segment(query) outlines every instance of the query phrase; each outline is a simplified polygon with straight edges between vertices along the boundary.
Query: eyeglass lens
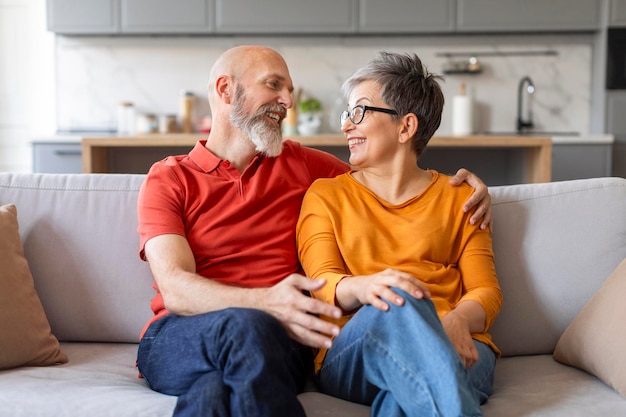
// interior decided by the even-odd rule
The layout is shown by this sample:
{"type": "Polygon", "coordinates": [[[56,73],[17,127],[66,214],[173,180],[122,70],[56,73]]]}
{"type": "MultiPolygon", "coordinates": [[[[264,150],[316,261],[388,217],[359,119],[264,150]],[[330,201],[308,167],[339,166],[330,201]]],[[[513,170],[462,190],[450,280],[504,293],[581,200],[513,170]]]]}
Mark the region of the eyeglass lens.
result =
{"type": "Polygon", "coordinates": [[[359,124],[363,120],[364,114],[364,106],[359,105],[354,107],[349,111],[347,110],[343,111],[340,115],[340,126],[344,126],[343,125],[349,117],[354,124],[359,124]]]}

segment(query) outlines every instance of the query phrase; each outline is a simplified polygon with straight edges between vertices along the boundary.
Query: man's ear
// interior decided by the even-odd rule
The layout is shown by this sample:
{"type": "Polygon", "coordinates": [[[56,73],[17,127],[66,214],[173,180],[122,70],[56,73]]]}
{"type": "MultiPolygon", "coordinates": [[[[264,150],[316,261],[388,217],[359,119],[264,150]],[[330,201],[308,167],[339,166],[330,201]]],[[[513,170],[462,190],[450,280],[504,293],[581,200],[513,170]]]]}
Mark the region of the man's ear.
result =
{"type": "Polygon", "coordinates": [[[415,135],[417,131],[419,122],[417,116],[413,113],[408,113],[400,119],[401,124],[400,129],[399,141],[402,143],[406,143],[410,141],[415,135]]]}
{"type": "Polygon", "coordinates": [[[219,77],[216,81],[215,90],[216,88],[216,95],[223,101],[228,104],[232,103],[231,102],[231,89],[232,85],[230,77],[224,75],[219,77]]]}

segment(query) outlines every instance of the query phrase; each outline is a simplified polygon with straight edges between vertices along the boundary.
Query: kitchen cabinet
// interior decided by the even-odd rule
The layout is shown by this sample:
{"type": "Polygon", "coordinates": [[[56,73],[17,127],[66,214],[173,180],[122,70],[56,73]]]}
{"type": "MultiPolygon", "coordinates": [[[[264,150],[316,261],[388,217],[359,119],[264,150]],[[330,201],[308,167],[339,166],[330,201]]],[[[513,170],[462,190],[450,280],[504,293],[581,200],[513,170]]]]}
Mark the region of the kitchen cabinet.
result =
{"type": "Polygon", "coordinates": [[[213,0],[121,0],[120,14],[121,18],[121,33],[157,33],[161,34],[172,33],[210,33],[213,29],[213,0]]]}
{"type": "Polygon", "coordinates": [[[626,0],[611,0],[610,4],[609,15],[609,26],[626,26],[626,0]]]}
{"type": "Polygon", "coordinates": [[[332,34],[355,33],[357,29],[357,0],[266,0],[262,1],[254,0],[216,0],[216,32],[228,34],[246,34],[250,33],[261,34],[332,34]]]}
{"type": "MultiPolygon", "coordinates": [[[[399,34],[474,32],[527,32],[590,31],[600,29],[600,6],[603,0],[334,0],[141,0],[47,0],[47,18],[49,31],[67,35],[90,34],[298,34],[399,34]]],[[[625,0],[611,0],[611,25],[626,24],[625,0]]]]}
{"type": "Polygon", "coordinates": [[[71,0],[47,0],[47,24],[48,30],[59,33],[68,34],[109,34],[119,32],[119,12],[120,0],[83,0],[79,1],[71,0]]]}
{"type": "Polygon", "coordinates": [[[492,0],[457,0],[456,21],[456,32],[538,32],[579,31],[591,31],[600,29],[600,8],[602,0],[492,0]]]}
{"type": "Polygon", "coordinates": [[[606,119],[607,132],[614,135],[615,141],[613,155],[613,168],[612,175],[626,178],[626,118],[623,116],[626,115],[626,90],[612,90],[607,93],[607,121],[606,119]]]}
{"type": "Polygon", "coordinates": [[[626,90],[612,90],[607,92],[607,133],[614,134],[616,142],[622,142],[626,143],[626,117],[624,117],[626,114],[626,90]]]}
{"type": "Polygon", "coordinates": [[[453,32],[455,25],[455,0],[359,0],[359,33],[420,33],[453,32]]]}
{"type": "Polygon", "coordinates": [[[80,143],[66,143],[62,142],[56,143],[49,142],[41,143],[35,142],[33,145],[33,172],[38,173],[82,173],[82,149],[80,143]]]}
{"type": "Polygon", "coordinates": [[[207,33],[213,31],[213,20],[214,0],[82,0],[78,2],[73,0],[47,0],[47,18],[48,30],[58,33],[70,35],[79,34],[168,34],[207,33]]]}
{"type": "Polygon", "coordinates": [[[612,166],[612,144],[580,143],[582,144],[553,144],[552,153],[552,181],[559,181],[588,178],[602,177],[611,176],[612,166]]]}

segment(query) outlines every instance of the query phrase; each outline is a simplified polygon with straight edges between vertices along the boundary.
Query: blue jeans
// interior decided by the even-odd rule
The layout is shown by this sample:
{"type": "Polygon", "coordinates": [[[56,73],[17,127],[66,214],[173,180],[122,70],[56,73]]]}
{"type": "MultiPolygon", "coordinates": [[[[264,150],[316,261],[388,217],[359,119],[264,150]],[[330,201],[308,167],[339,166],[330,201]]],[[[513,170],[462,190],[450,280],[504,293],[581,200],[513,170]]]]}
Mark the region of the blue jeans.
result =
{"type": "Polygon", "coordinates": [[[320,391],[336,397],[372,406],[371,415],[383,417],[403,416],[420,417],[459,417],[482,416],[480,405],[491,393],[495,363],[495,354],[486,344],[475,341],[480,357],[479,362],[466,370],[444,330],[431,300],[418,300],[401,291],[395,290],[406,299],[405,306],[399,307],[391,304],[387,313],[370,306],[363,306],[344,327],[334,341],[316,378],[320,391]]]}
{"type": "Polygon", "coordinates": [[[259,310],[232,308],[194,316],[184,317],[171,314],[153,323],[145,333],[140,343],[138,353],[138,369],[153,390],[179,398],[173,415],[178,417],[277,416],[306,416],[297,398],[311,367],[311,351],[289,338],[283,327],[275,318],[259,310]]]}

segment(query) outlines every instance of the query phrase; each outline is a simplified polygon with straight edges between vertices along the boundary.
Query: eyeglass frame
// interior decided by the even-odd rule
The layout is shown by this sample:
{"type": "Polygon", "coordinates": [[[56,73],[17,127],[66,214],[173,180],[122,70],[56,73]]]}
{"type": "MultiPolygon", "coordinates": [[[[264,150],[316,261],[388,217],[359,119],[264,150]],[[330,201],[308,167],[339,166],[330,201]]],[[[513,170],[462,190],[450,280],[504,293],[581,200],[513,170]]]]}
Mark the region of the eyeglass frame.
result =
{"type": "Polygon", "coordinates": [[[392,109],[362,105],[357,105],[349,110],[345,110],[340,113],[340,125],[342,126],[348,118],[350,119],[353,124],[357,125],[361,123],[365,117],[365,113],[369,110],[371,111],[380,112],[388,114],[397,116],[398,114],[397,110],[392,109]],[[362,109],[362,114],[361,118],[358,122],[353,119],[353,114],[355,109],[360,108],[362,109]]]}

